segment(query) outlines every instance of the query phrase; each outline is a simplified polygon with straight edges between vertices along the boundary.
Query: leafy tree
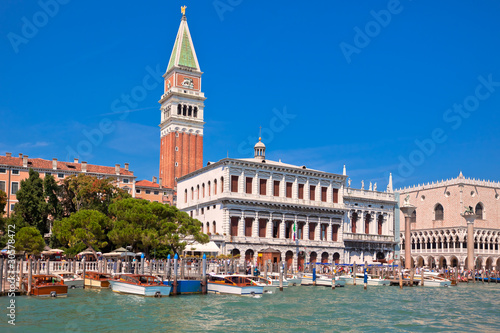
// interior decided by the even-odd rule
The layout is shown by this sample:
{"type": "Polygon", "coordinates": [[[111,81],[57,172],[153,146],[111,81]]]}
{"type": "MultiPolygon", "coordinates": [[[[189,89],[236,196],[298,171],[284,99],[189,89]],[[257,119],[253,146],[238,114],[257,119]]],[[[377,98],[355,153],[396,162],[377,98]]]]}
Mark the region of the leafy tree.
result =
{"type": "Polygon", "coordinates": [[[84,174],[76,175],[65,178],[61,184],[60,189],[61,204],[66,216],[83,209],[96,210],[104,214],[108,214],[108,206],[113,202],[120,199],[131,197],[128,193],[113,184],[114,179],[110,178],[104,178],[98,179],[97,177],[84,174]]]}
{"type": "Polygon", "coordinates": [[[15,242],[16,251],[24,251],[30,254],[38,254],[44,250],[45,244],[44,240],[38,229],[34,227],[24,227],[17,231],[15,236],[16,244],[15,242]]]}
{"type": "Polygon", "coordinates": [[[113,219],[113,223],[111,230],[108,234],[109,239],[117,246],[124,246],[131,245],[136,249],[140,249],[148,255],[151,249],[160,249],[160,254],[171,253],[180,253],[185,247],[188,238],[193,239],[200,243],[205,243],[209,240],[207,235],[201,233],[201,223],[197,220],[190,218],[188,214],[180,211],[174,207],[155,202],[150,202],[138,199],[128,198],[129,199],[120,200],[110,205],[109,212],[113,219]]]}
{"type": "Polygon", "coordinates": [[[63,208],[61,204],[59,198],[60,192],[60,187],[52,175],[47,175],[44,179],[43,186],[44,184],[44,193],[47,200],[47,209],[48,213],[52,216],[52,219],[56,220],[62,218],[63,212],[63,208]]]}
{"type": "Polygon", "coordinates": [[[97,255],[95,250],[107,246],[106,235],[106,231],[109,225],[109,218],[101,212],[94,210],[81,210],[68,217],[54,222],[53,233],[60,242],[70,249],[71,254],[75,248],[82,248],[82,244],[91,249],[97,261],[97,255]]]}
{"type": "Polygon", "coordinates": [[[5,215],[5,207],[7,203],[7,196],[5,192],[1,190],[0,191],[0,218],[4,213],[5,215]]]}
{"type": "Polygon", "coordinates": [[[30,225],[35,227],[39,230],[41,234],[48,232],[48,228],[47,219],[48,215],[47,210],[47,204],[45,200],[43,184],[43,180],[39,177],[39,173],[30,168],[29,173],[29,178],[22,180],[20,188],[16,194],[16,197],[18,201],[15,206],[14,214],[20,217],[30,225]]]}

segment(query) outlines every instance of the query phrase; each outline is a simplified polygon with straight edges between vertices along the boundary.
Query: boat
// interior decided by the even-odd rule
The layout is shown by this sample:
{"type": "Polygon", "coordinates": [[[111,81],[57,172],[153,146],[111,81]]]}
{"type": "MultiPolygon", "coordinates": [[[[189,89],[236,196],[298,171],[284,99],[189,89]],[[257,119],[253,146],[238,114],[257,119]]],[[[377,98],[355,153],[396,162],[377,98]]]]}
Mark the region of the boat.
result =
{"type": "Polygon", "coordinates": [[[500,278],[492,277],[486,277],[488,276],[483,277],[479,276],[475,276],[476,281],[483,281],[484,279],[484,282],[491,282],[489,281],[496,283],[500,282],[500,278]]]}
{"type": "MultiPolygon", "coordinates": [[[[456,280],[454,284],[453,285],[452,281],[446,278],[436,275],[438,276],[426,276],[424,272],[424,286],[433,287],[448,287],[454,285],[456,285],[456,280]]],[[[414,276],[413,280],[422,282],[422,276],[420,275],[414,275],[414,276]]]]}
{"type": "Polygon", "coordinates": [[[288,274],[286,277],[289,286],[300,286],[302,282],[302,278],[300,278],[296,275],[292,274],[288,274]]]}
{"type": "Polygon", "coordinates": [[[63,281],[65,285],[66,285],[71,289],[79,288],[83,288],[84,284],[84,279],[78,274],[71,272],[68,271],[64,272],[59,272],[55,275],[59,276],[63,281]]]}
{"type": "MultiPolygon", "coordinates": [[[[316,277],[316,285],[319,286],[326,286],[331,287],[332,285],[332,278],[326,275],[317,274],[316,277]]],[[[313,274],[309,273],[304,273],[301,280],[301,285],[314,285],[313,280],[313,274]]],[[[345,286],[346,282],[338,277],[337,275],[335,278],[335,286],[337,287],[341,287],[345,286]]]]}
{"type": "Polygon", "coordinates": [[[260,276],[246,275],[242,275],[244,276],[255,282],[258,286],[263,286],[264,288],[264,293],[272,293],[276,292],[279,286],[274,285],[271,279],[266,279],[260,276]]]}
{"type": "Polygon", "coordinates": [[[84,284],[86,286],[98,288],[109,288],[110,286],[109,280],[112,279],[111,275],[92,271],[88,271],[85,273],[84,284]]]}
{"type": "MultiPolygon", "coordinates": [[[[267,278],[271,280],[272,281],[272,285],[279,287],[280,283],[279,273],[268,273],[267,276],[267,278]]],[[[283,276],[282,286],[284,287],[288,287],[289,283],[287,279],[283,276]]],[[[260,277],[265,278],[265,276],[261,275],[260,277]]]]}
{"type": "Polygon", "coordinates": [[[145,296],[156,297],[169,296],[171,290],[171,286],[164,285],[162,281],[156,277],[151,275],[135,274],[123,274],[117,279],[112,279],[108,281],[113,292],[138,295],[145,296]]]}
{"type": "MultiPolygon", "coordinates": [[[[64,284],[63,280],[59,276],[51,274],[45,274],[43,275],[32,275],[32,281],[30,295],[34,296],[49,297],[67,297],[68,286],[64,284]]],[[[24,291],[28,291],[28,278],[25,278],[22,283],[24,291]]]]}
{"type": "Polygon", "coordinates": [[[262,295],[265,287],[257,285],[257,283],[244,276],[222,275],[209,275],[208,278],[207,291],[211,293],[224,294],[245,295],[249,296],[262,295]]]}
{"type": "MultiPolygon", "coordinates": [[[[177,287],[176,294],[198,294],[202,293],[202,287],[201,280],[177,280],[177,287]]],[[[173,287],[173,281],[169,280],[164,280],[162,284],[172,287],[171,293],[173,293],[174,292],[173,287]]]]}
{"type": "MultiPolygon", "coordinates": [[[[382,285],[390,285],[390,280],[381,278],[381,277],[375,275],[367,274],[367,285],[373,285],[377,286],[382,285]]],[[[341,279],[345,281],[345,283],[349,285],[353,285],[354,283],[353,274],[348,274],[350,275],[343,275],[339,277],[341,279]]],[[[362,273],[356,273],[356,284],[359,285],[364,285],[364,274],[362,273]]]]}

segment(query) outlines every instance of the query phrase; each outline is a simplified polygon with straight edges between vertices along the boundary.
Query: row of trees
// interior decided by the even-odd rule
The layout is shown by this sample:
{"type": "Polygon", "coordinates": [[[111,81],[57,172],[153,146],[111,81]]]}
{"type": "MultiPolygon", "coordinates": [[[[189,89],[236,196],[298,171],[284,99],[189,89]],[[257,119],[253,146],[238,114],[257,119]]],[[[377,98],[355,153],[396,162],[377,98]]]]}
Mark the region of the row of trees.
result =
{"type": "MultiPolygon", "coordinates": [[[[141,251],[148,255],[153,251],[156,256],[161,258],[174,253],[180,253],[186,245],[186,237],[201,243],[208,243],[208,236],[201,232],[201,222],[191,218],[185,213],[172,206],[133,198],[125,191],[115,186],[112,179],[98,178],[83,174],[68,177],[58,184],[50,174],[42,180],[37,172],[30,169],[28,179],[21,181],[21,186],[16,195],[18,201],[11,216],[2,220],[1,228],[4,232],[9,224],[16,226],[16,251],[25,251],[29,253],[40,253],[45,245],[42,235],[49,232],[52,223],[52,235],[49,241],[51,247],[64,248],[67,254],[73,255],[89,247],[94,251],[108,251],[120,246],[132,246],[135,251],[141,251]]],[[[3,215],[6,199],[0,192],[0,211],[3,215]]],[[[5,247],[6,235],[1,240],[5,247]]]]}

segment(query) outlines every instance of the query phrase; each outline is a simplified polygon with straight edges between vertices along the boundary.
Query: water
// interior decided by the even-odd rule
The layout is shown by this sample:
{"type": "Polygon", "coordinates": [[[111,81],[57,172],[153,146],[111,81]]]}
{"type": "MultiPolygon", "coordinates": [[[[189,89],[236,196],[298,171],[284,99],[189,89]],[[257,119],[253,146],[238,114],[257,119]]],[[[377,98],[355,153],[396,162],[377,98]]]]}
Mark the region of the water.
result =
{"type": "Polygon", "coordinates": [[[16,297],[16,327],[7,324],[6,307],[9,301],[9,297],[0,297],[0,304],[3,312],[0,324],[0,332],[157,332],[161,331],[194,332],[206,331],[217,332],[302,332],[306,331],[319,332],[408,332],[496,332],[500,331],[500,285],[477,284],[461,284],[457,287],[444,288],[418,287],[401,289],[397,287],[369,287],[366,292],[360,285],[334,289],[308,286],[287,288],[282,292],[257,298],[223,295],[196,295],[156,298],[149,298],[117,294],[107,290],[69,290],[68,298],[44,299],[22,296],[16,297]]]}

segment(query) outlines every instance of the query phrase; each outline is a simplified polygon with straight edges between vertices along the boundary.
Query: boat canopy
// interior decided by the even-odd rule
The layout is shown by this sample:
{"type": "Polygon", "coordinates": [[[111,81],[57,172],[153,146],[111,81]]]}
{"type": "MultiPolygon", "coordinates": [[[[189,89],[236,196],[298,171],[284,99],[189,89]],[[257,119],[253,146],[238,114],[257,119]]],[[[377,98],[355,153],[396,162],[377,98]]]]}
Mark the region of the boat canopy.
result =
{"type": "Polygon", "coordinates": [[[205,244],[201,244],[196,242],[191,243],[193,244],[188,244],[185,249],[184,252],[193,252],[214,253],[218,253],[221,251],[217,245],[212,241],[209,242],[205,244]]]}

